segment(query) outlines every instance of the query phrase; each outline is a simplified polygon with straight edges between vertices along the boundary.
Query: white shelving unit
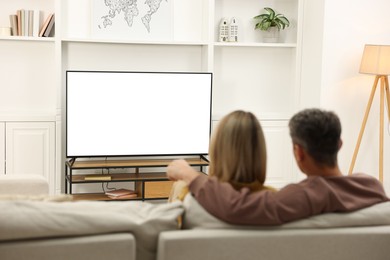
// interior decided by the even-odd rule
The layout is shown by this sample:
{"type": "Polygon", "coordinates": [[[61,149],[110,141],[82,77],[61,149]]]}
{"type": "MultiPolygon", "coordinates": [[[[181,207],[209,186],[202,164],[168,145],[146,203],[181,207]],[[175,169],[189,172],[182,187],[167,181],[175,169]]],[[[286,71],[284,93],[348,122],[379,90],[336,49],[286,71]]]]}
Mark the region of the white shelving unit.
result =
{"type": "MultiPolygon", "coordinates": [[[[58,87],[56,83],[55,71],[57,64],[55,53],[56,46],[54,38],[45,38],[18,36],[0,36],[0,80],[1,84],[0,93],[0,150],[0,168],[0,174],[40,174],[49,180],[51,194],[57,192],[56,184],[55,151],[56,146],[55,137],[58,87]]],[[[36,1],[14,0],[1,3],[0,12],[0,27],[9,26],[10,20],[9,15],[16,14],[17,9],[40,10],[41,22],[55,9],[55,2],[51,0],[36,1]]]]}
{"type": "Polygon", "coordinates": [[[288,118],[299,108],[302,41],[302,25],[304,0],[246,0],[245,3],[234,0],[167,0],[173,1],[173,33],[172,40],[156,41],[137,41],[122,39],[98,39],[91,36],[91,9],[93,0],[48,0],[38,1],[16,0],[1,4],[0,13],[0,26],[9,25],[9,15],[15,13],[17,9],[42,9],[42,21],[50,12],[55,12],[55,38],[12,37],[0,37],[1,77],[0,112],[0,123],[8,120],[15,121],[22,116],[32,122],[42,121],[38,117],[46,117],[47,121],[55,124],[55,171],[50,177],[54,184],[53,191],[61,193],[65,158],[64,148],[65,110],[65,70],[192,71],[214,72],[213,91],[213,124],[215,125],[222,116],[235,109],[249,110],[255,113],[261,121],[267,138],[268,154],[268,175],[269,183],[276,186],[281,186],[296,179],[287,126],[288,118]],[[255,31],[253,18],[267,5],[288,16],[292,25],[281,34],[281,43],[262,43],[261,31],[255,31]],[[239,23],[239,41],[234,43],[217,42],[219,21],[223,17],[235,17],[239,23]]]}

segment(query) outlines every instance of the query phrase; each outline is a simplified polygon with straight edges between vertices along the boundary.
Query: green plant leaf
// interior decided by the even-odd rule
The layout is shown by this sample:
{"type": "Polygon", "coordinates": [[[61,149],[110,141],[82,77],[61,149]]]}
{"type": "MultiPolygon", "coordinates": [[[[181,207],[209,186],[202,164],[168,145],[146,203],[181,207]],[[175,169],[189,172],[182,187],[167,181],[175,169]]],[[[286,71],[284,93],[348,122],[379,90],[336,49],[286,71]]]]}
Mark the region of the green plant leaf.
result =
{"type": "Polygon", "coordinates": [[[262,30],[268,30],[269,28],[270,27],[271,27],[272,22],[268,21],[267,21],[263,23],[262,30]]]}
{"type": "Polygon", "coordinates": [[[258,29],[266,31],[267,30],[271,27],[277,27],[278,29],[279,30],[284,29],[290,25],[290,23],[288,19],[282,14],[276,14],[276,13],[273,9],[269,7],[265,7],[264,10],[268,13],[265,13],[255,16],[254,19],[258,19],[260,21],[255,25],[255,29],[258,29]]]}
{"type": "Polygon", "coordinates": [[[261,14],[256,16],[255,15],[254,19],[264,19],[269,17],[269,15],[267,14],[261,14]]]}
{"type": "Polygon", "coordinates": [[[270,17],[274,17],[275,16],[275,12],[272,8],[268,7],[263,8],[269,13],[270,17]]]}
{"type": "Polygon", "coordinates": [[[289,20],[285,17],[283,16],[279,17],[278,18],[279,22],[284,25],[287,26],[291,25],[290,24],[289,20]]]}

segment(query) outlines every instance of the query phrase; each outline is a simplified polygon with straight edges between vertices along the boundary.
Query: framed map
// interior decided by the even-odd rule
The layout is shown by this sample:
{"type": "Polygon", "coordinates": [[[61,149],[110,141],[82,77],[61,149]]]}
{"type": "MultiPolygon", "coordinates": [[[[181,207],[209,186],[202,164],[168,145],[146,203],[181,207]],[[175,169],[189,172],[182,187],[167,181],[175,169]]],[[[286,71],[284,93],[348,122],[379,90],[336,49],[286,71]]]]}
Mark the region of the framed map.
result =
{"type": "Polygon", "coordinates": [[[172,40],[173,36],[173,0],[93,0],[91,17],[92,19],[91,26],[92,24],[91,33],[93,38],[126,39],[143,41],[172,40]]]}

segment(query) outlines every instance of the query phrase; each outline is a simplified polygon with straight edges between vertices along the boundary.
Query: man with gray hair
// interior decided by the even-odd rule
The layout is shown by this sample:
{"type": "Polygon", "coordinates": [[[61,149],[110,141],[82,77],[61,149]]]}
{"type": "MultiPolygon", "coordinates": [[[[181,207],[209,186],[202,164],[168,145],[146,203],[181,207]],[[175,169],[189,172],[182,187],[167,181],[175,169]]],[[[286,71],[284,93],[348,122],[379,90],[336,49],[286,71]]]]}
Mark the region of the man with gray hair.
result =
{"type": "Polygon", "coordinates": [[[337,161],[337,154],[342,144],[341,137],[341,126],[339,118],[332,112],[316,109],[306,109],[293,116],[289,123],[290,135],[292,139],[294,156],[298,166],[307,178],[297,184],[290,184],[276,192],[270,191],[251,192],[246,187],[236,191],[229,183],[219,182],[217,179],[200,174],[193,169],[183,160],[177,160],[168,165],[167,176],[173,180],[182,180],[187,183],[190,191],[194,197],[208,212],[221,220],[231,224],[254,225],[277,225],[319,214],[331,212],[349,212],[389,200],[381,184],[377,179],[365,174],[354,174],[350,176],[345,176],[341,173],[337,161]]]}
{"type": "Polygon", "coordinates": [[[300,170],[308,176],[320,176],[324,177],[335,176],[343,176],[338,166],[337,157],[338,152],[342,145],[341,137],[341,124],[339,118],[332,112],[324,111],[317,109],[308,109],[300,112],[293,116],[289,122],[290,135],[292,140],[295,159],[300,170]]]}

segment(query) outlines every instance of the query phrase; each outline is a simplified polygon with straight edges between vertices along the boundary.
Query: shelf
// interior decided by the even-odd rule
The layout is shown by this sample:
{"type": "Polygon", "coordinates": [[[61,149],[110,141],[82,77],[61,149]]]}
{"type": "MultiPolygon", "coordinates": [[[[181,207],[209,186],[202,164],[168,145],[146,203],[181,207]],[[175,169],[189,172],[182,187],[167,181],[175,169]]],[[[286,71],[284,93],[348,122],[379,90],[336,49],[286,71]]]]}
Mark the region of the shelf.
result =
{"type": "Polygon", "coordinates": [[[24,112],[13,112],[5,111],[7,112],[0,111],[0,121],[16,122],[20,121],[37,122],[52,122],[56,120],[56,115],[52,115],[44,113],[40,113],[24,112]]]}
{"type": "Polygon", "coordinates": [[[216,47],[264,47],[283,48],[296,48],[298,44],[294,43],[263,43],[237,42],[215,42],[214,45],[216,47]]]}
{"type": "Polygon", "coordinates": [[[0,40],[17,41],[28,41],[45,42],[54,42],[55,40],[55,38],[53,37],[40,37],[22,36],[0,36],[0,40]]]}
{"type": "Polygon", "coordinates": [[[110,198],[106,195],[102,193],[81,193],[79,194],[72,194],[73,200],[74,201],[86,200],[93,201],[123,201],[134,200],[138,200],[143,199],[139,196],[129,199],[112,199],[110,198]]]}
{"type": "MultiPolygon", "coordinates": [[[[69,167],[70,165],[73,170],[88,169],[111,168],[138,168],[145,167],[166,167],[173,159],[136,159],[132,160],[101,160],[75,161],[72,165],[70,161],[65,162],[69,167]]],[[[206,166],[210,163],[202,158],[191,158],[186,160],[190,165],[195,166],[206,166]]]]}
{"type": "MultiPolygon", "coordinates": [[[[87,176],[92,176],[87,174],[83,175],[72,175],[71,183],[91,183],[112,182],[121,182],[142,181],[167,181],[168,179],[165,173],[116,173],[114,174],[100,174],[103,176],[111,176],[111,180],[85,180],[86,175],[87,176]]],[[[69,176],[67,176],[67,179],[70,180],[69,176]]],[[[96,173],[92,175],[96,176],[96,173]]]]}
{"type": "Polygon", "coordinates": [[[122,39],[93,39],[71,38],[65,38],[61,40],[64,42],[85,43],[101,43],[118,44],[122,44],[143,45],[170,45],[181,46],[179,45],[188,46],[201,46],[208,45],[208,43],[204,41],[177,41],[179,42],[171,41],[138,41],[122,39]]]}

